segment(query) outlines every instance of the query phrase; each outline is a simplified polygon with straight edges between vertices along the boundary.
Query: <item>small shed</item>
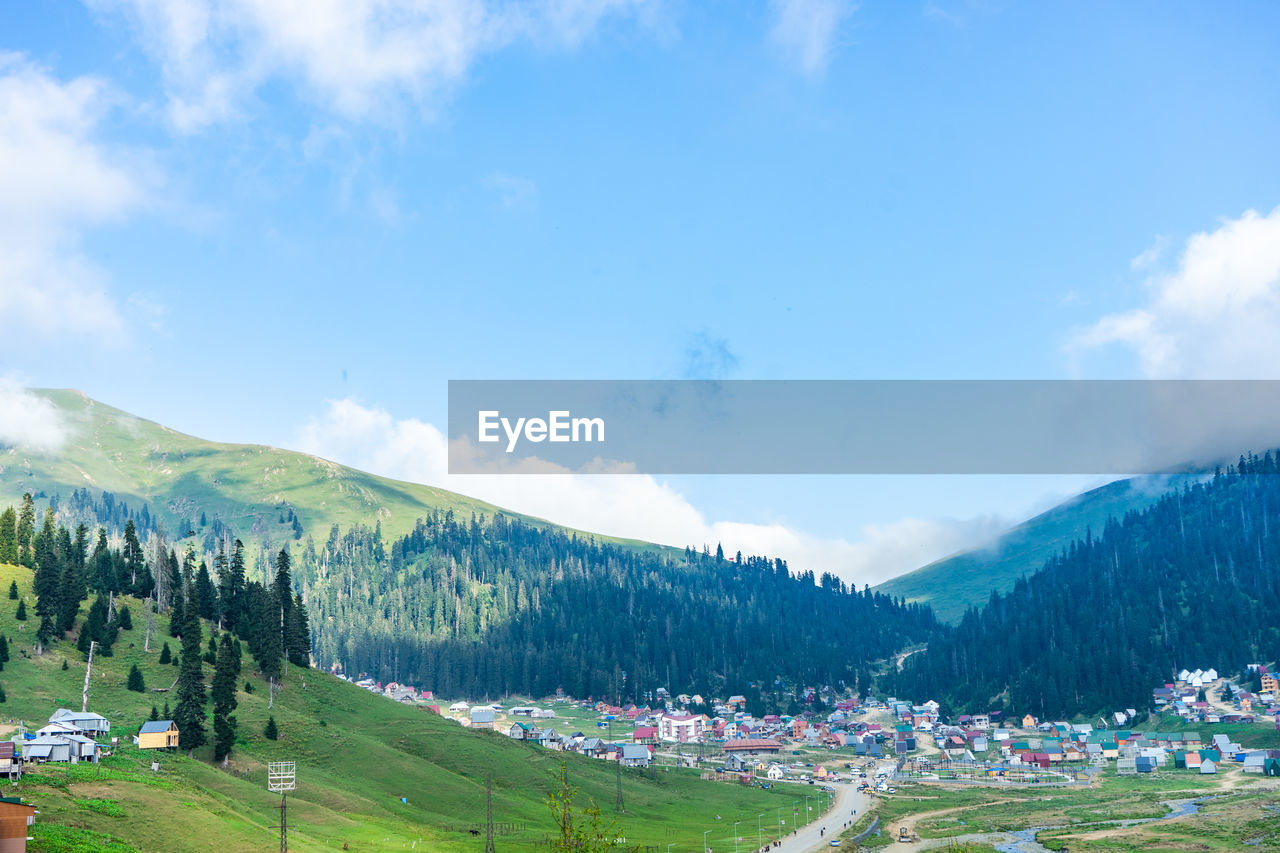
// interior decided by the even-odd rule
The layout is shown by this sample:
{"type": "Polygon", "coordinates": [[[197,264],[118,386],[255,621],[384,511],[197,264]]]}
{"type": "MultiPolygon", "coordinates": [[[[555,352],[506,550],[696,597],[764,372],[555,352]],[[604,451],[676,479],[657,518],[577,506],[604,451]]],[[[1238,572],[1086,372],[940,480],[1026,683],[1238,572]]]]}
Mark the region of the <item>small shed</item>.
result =
{"type": "Polygon", "coordinates": [[[1215,761],[1205,759],[1200,763],[1199,772],[1202,775],[1216,774],[1217,771],[1215,761]]]}

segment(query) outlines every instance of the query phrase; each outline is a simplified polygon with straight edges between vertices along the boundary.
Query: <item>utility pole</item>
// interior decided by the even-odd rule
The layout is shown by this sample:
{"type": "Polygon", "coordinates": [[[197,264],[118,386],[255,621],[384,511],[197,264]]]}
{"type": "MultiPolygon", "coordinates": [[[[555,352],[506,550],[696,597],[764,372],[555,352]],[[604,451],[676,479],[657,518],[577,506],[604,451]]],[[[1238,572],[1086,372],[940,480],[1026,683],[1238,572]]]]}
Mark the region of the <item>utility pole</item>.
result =
{"type": "Polygon", "coordinates": [[[96,641],[91,640],[82,695],[82,713],[87,712],[88,698],[93,655],[96,644],[96,641]]]}
{"type": "Polygon", "coordinates": [[[622,753],[619,747],[618,758],[616,768],[616,811],[622,814],[625,810],[622,789],[622,753]]]}
{"type": "Polygon", "coordinates": [[[270,762],[268,766],[268,789],[272,792],[277,792],[281,794],[281,802],[279,808],[281,813],[280,832],[280,853],[287,853],[287,793],[296,790],[296,762],[270,762]]]}
{"type": "Polygon", "coordinates": [[[490,773],[487,778],[486,789],[486,819],[487,829],[485,853],[496,853],[494,841],[494,830],[492,804],[492,774],[490,773]]]}

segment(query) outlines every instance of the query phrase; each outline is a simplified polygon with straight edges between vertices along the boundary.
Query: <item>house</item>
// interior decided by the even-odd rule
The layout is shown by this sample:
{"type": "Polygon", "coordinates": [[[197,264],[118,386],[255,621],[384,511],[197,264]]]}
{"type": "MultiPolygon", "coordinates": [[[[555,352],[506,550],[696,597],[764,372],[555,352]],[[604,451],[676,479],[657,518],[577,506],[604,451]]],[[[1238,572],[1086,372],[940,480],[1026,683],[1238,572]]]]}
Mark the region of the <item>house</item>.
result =
{"type": "Polygon", "coordinates": [[[1203,775],[1216,774],[1217,771],[1215,762],[1206,759],[1201,761],[1199,769],[1199,773],[1203,775]]]}
{"type": "Polygon", "coordinates": [[[747,772],[751,763],[742,754],[736,753],[729,753],[725,755],[724,768],[731,772],[747,772]]]}
{"type": "Polygon", "coordinates": [[[18,753],[15,742],[10,741],[0,743],[0,773],[6,776],[11,780],[15,780],[21,777],[22,767],[22,756],[18,753]]]}
{"type": "Polygon", "coordinates": [[[648,767],[651,761],[651,753],[648,746],[640,744],[622,744],[619,759],[624,767],[648,767]]]}
{"type": "Polygon", "coordinates": [[[99,745],[92,739],[81,735],[67,734],[39,735],[23,744],[23,756],[25,760],[38,762],[65,763],[78,763],[82,761],[97,762],[99,757],[99,745]]]}
{"type": "Polygon", "coordinates": [[[179,741],[179,730],[174,721],[170,720],[146,721],[140,729],[137,738],[137,744],[140,749],[152,749],[177,748],[179,741]]]}
{"type": "Polygon", "coordinates": [[[470,720],[471,728],[476,729],[491,730],[494,728],[495,716],[493,709],[489,707],[475,707],[470,710],[470,720]]]}
{"type": "Polygon", "coordinates": [[[783,779],[786,777],[786,773],[785,769],[781,764],[774,763],[769,766],[766,774],[768,779],[775,781],[783,779]]]}
{"type": "Polygon", "coordinates": [[[632,734],[632,739],[634,743],[645,744],[656,744],[658,740],[658,731],[657,727],[651,726],[644,726],[635,728],[632,734]]]}
{"type": "Polygon", "coordinates": [[[1277,676],[1271,673],[1268,673],[1261,676],[1261,693],[1270,693],[1274,696],[1280,693],[1280,680],[1277,679],[1277,676]]]}
{"type": "Polygon", "coordinates": [[[29,828],[33,824],[36,811],[34,806],[22,803],[19,798],[0,797],[0,851],[7,853],[24,853],[29,835],[29,828]]]}
{"type": "Polygon", "coordinates": [[[582,754],[591,757],[596,757],[605,750],[605,746],[603,742],[600,738],[586,738],[580,742],[579,750],[582,754]]]}
{"type": "Polygon", "coordinates": [[[456,713],[467,712],[470,707],[466,702],[456,702],[451,705],[449,709],[451,713],[456,713]]]}
{"type": "Polygon", "coordinates": [[[110,730],[110,723],[101,715],[90,712],[76,712],[66,709],[58,709],[49,719],[50,724],[55,723],[71,728],[77,734],[96,739],[108,735],[110,730]]]}
{"type": "Polygon", "coordinates": [[[533,727],[527,723],[516,722],[512,724],[507,733],[511,739],[520,740],[529,740],[533,727]]]}
{"type": "Polygon", "coordinates": [[[1034,716],[1027,714],[1022,719],[1021,724],[1024,729],[1034,729],[1037,725],[1038,721],[1034,716]]]}

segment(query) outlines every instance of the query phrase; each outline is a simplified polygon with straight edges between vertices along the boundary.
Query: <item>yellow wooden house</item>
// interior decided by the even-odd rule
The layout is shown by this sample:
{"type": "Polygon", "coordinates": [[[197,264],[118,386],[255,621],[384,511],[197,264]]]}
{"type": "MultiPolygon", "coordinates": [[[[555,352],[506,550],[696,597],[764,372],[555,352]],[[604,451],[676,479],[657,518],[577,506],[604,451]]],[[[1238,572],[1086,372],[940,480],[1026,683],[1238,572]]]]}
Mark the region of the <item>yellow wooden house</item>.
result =
{"type": "Polygon", "coordinates": [[[145,722],[138,733],[138,746],[142,749],[154,749],[177,748],[179,741],[179,729],[171,719],[145,722]]]}

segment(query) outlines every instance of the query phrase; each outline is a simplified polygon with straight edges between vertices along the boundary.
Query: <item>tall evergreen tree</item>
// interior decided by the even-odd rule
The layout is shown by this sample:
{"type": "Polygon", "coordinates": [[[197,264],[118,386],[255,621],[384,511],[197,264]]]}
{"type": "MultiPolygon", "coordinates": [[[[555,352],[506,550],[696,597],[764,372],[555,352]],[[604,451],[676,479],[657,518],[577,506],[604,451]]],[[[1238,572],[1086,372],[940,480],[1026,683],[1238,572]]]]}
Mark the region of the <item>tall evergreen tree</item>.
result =
{"type": "Polygon", "coordinates": [[[45,647],[55,641],[59,635],[62,582],[62,567],[58,556],[57,533],[53,520],[53,510],[47,510],[40,531],[35,537],[32,545],[35,565],[34,590],[37,597],[35,610],[40,622],[37,633],[37,651],[41,654],[45,647]]]}
{"type": "Polygon", "coordinates": [[[11,506],[0,512],[0,563],[11,564],[17,564],[19,560],[17,541],[17,515],[11,506]]]}
{"type": "Polygon", "coordinates": [[[214,713],[214,735],[215,761],[225,762],[234,744],[237,721],[233,714],[237,706],[236,689],[239,667],[239,663],[232,637],[229,633],[224,633],[218,650],[216,667],[212,685],[212,694],[214,713]]]}
{"type": "Polygon", "coordinates": [[[310,663],[311,640],[306,609],[299,594],[295,594],[292,606],[288,612],[286,630],[287,656],[290,663],[300,667],[308,667],[310,663]]]}
{"type": "Polygon", "coordinates": [[[212,620],[216,618],[218,608],[217,593],[206,564],[201,560],[195,579],[195,595],[199,602],[198,607],[200,615],[203,619],[212,620]]]}
{"type": "Polygon", "coordinates": [[[202,664],[202,648],[200,618],[195,608],[190,608],[186,611],[182,634],[181,662],[176,692],[178,701],[173,718],[179,728],[179,746],[190,753],[207,742],[205,723],[207,716],[205,708],[206,694],[202,664]]]}
{"type": "Polygon", "coordinates": [[[135,663],[131,668],[127,680],[127,689],[139,693],[145,692],[145,685],[142,673],[135,663]]]}

